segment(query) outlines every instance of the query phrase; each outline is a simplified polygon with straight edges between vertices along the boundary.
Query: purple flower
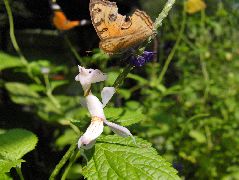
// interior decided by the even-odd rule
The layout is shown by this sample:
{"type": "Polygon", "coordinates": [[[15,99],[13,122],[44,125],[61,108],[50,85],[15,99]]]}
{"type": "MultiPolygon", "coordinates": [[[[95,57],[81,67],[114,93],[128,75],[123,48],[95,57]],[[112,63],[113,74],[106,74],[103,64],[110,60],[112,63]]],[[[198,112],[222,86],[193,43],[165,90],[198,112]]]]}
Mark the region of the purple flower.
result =
{"type": "Polygon", "coordinates": [[[132,56],[131,59],[131,63],[135,66],[140,67],[144,65],[144,64],[149,62],[152,61],[152,60],[154,56],[154,54],[156,54],[155,52],[145,51],[144,52],[142,55],[132,56]]]}

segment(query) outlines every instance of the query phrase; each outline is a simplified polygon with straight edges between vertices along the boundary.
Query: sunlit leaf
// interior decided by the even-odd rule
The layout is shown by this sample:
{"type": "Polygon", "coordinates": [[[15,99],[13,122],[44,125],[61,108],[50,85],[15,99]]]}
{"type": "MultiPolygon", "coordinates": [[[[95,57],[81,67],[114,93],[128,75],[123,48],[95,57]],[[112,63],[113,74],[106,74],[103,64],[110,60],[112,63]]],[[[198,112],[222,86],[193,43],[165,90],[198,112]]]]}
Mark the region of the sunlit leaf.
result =
{"type": "Polygon", "coordinates": [[[131,110],[120,108],[115,108],[111,107],[107,108],[106,106],[105,110],[105,114],[107,119],[111,121],[115,121],[115,122],[119,123],[124,126],[128,126],[139,122],[145,118],[143,114],[140,110],[131,110]]]}
{"type": "Polygon", "coordinates": [[[171,167],[169,163],[164,160],[160,155],[158,155],[156,150],[151,147],[151,144],[139,138],[136,138],[137,146],[133,143],[131,138],[124,138],[116,136],[106,136],[98,139],[95,147],[93,155],[87,165],[83,170],[83,174],[88,180],[95,179],[103,180],[118,179],[153,179],[151,180],[160,179],[180,179],[177,175],[177,171],[171,167]]]}
{"type": "Polygon", "coordinates": [[[33,150],[35,147],[37,143],[38,139],[32,132],[26,130],[20,129],[12,129],[3,134],[0,134],[0,172],[9,172],[12,167],[20,166],[22,161],[23,162],[25,161],[21,159],[26,153],[27,153],[33,150]]]}

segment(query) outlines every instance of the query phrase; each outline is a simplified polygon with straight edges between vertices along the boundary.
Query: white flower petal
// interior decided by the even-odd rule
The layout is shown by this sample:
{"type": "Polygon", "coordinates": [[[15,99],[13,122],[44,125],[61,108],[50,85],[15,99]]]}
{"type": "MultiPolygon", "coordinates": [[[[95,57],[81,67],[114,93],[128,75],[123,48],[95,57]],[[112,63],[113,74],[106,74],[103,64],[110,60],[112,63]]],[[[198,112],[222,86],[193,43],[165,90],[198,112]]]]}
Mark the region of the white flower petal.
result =
{"type": "Polygon", "coordinates": [[[84,134],[81,136],[78,142],[78,148],[82,147],[83,146],[88,147],[88,148],[92,145],[93,147],[92,143],[96,140],[96,138],[100,136],[103,131],[103,121],[102,119],[97,117],[93,117],[91,123],[84,134]]]}
{"type": "Polygon", "coordinates": [[[135,144],[136,144],[136,143],[135,139],[131,133],[127,128],[114,123],[110,122],[106,120],[104,120],[104,123],[109,126],[112,130],[112,131],[118,135],[123,137],[127,137],[130,136],[135,144]]]}
{"type": "Polygon", "coordinates": [[[95,69],[88,69],[88,73],[92,72],[91,73],[91,83],[94,83],[103,81],[107,80],[107,75],[101,72],[101,71],[97,69],[93,70],[95,69]]]}
{"type": "Polygon", "coordinates": [[[95,96],[93,94],[89,94],[89,95],[85,97],[88,110],[92,118],[94,116],[104,119],[105,119],[104,111],[103,110],[103,106],[99,99],[95,96]]]}
{"type": "Polygon", "coordinates": [[[101,94],[103,106],[103,109],[110,100],[114,94],[115,92],[115,88],[113,87],[104,87],[102,91],[101,90],[101,94]]]}
{"type": "Polygon", "coordinates": [[[78,65],[79,71],[79,73],[75,78],[76,81],[80,81],[80,82],[84,89],[87,89],[83,87],[86,86],[88,86],[92,84],[93,83],[104,81],[107,79],[107,75],[101,72],[100,70],[96,69],[87,69],[83,67],[79,66],[78,65]]]}

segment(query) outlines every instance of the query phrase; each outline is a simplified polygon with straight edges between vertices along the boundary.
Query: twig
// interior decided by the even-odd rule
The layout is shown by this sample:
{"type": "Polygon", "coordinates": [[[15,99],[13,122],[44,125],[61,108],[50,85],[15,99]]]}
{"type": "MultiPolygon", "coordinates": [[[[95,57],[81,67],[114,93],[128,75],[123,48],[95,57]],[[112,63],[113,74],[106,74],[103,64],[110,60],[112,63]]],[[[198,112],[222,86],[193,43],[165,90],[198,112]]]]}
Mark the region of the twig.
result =
{"type": "Polygon", "coordinates": [[[67,167],[66,167],[62,176],[61,180],[65,180],[66,179],[70,169],[74,163],[80,155],[80,151],[75,151],[73,155],[71,157],[69,161],[69,163],[67,167]]]}
{"type": "Polygon", "coordinates": [[[51,180],[55,180],[57,175],[58,175],[61,169],[65,164],[74,152],[76,148],[78,139],[73,142],[68,150],[57,165],[56,166],[51,175],[49,179],[51,180]]]}
{"type": "Polygon", "coordinates": [[[157,30],[162,24],[162,21],[167,17],[169,12],[172,8],[174,4],[176,1],[177,0],[168,0],[164,7],[162,11],[156,19],[154,24],[154,28],[157,30]]]}
{"type": "Polygon", "coordinates": [[[125,67],[125,68],[122,73],[121,72],[115,81],[113,85],[114,88],[115,86],[115,89],[118,89],[119,87],[123,82],[126,78],[127,76],[134,67],[135,66],[133,66],[129,64],[125,67]]]}
{"type": "Polygon", "coordinates": [[[20,167],[17,167],[15,168],[20,179],[20,180],[24,180],[24,178],[20,167]]]}

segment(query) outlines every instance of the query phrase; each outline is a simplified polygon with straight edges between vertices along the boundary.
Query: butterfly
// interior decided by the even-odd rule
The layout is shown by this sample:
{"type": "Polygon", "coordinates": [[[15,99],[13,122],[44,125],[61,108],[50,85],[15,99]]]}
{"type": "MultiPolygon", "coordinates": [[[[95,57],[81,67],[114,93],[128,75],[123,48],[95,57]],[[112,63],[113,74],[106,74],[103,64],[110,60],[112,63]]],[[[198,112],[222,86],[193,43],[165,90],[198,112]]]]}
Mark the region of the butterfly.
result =
{"type": "Polygon", "coordinates": [[[154,34],[153,23],[149,16],[143,11],[137,10],[129,17],[124,16],[118,13],[118,8],[115,2],[111,2],[107,0],[90,0],[90,3],[89,7],[92,23],[100,39],[100,43],[99,45],[102,50],[108,54],[112,54],[121,53],[126,51],[130,48],[132,48],[138,45],[144,41],[150,36],[154,34]]]}
{"type": "Polygon", "coordinates": [[[55,27],[59,30],[64,31],[69,30],[77,26],[82,26],[88,24],[88,22],[87,20],[75,21],[68,20],[65,14],[61,9],[61,8],[57,3],[53,3],[51,6],[51,7],[53,11],[53,16],[52,21],[55,27]]]}

